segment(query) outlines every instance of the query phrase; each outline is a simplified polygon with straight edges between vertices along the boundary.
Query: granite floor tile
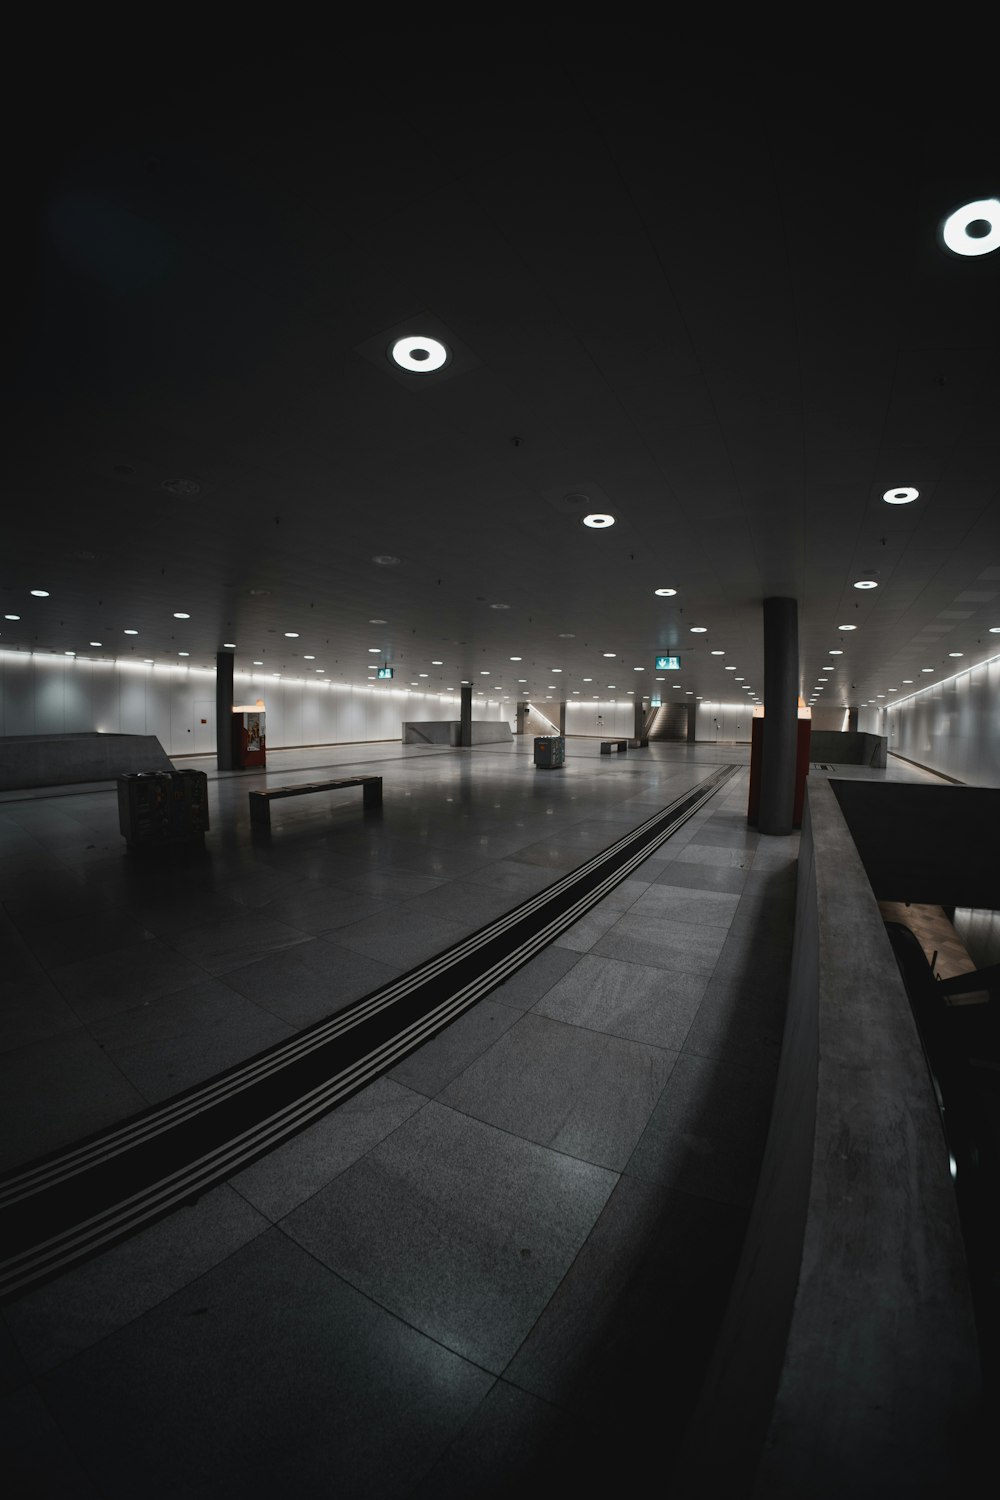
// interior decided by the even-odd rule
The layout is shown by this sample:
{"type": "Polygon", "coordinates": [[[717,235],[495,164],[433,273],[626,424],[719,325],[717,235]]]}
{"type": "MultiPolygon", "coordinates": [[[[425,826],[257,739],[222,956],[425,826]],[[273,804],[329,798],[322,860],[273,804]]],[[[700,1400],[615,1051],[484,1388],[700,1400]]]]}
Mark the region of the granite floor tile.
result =
{"type": "Polygon", "coordinates": [[[560,877],[559,872],[552,872],[548,868],[536,866],[508,858],[496,861],[473,872],[465,878],[472,884],[494,887],[510,893],[512,901],[525,898],[547,887],[560,877]]]}
{"type": "Polygon", "coordinates": [[[677,855],[678,862],[750,869],[756,851],[706,844],[699,842],[689,842],[677,855]]]}
{"type": "Polygon", "coordinates": [[[101,1494],[111,1500],[164,1500],[184,1496],[350,1495],[351,1500],[402,1500],[474,1414],[493,1378],[385,1312],[324,1268],[273,1228],[187,1288],[103,1342],[38,1379],[43,1399],[101,1494]]]}
{"type": "Polygon", "coordinates": [[[382,916],[371,917],[338,930],[336,943],[351,950],[388,963],[403,971],[407,970],[432,957],[468,935],[468,929],[460,923],[433,916],[424,916],[396,909],[390,926],[382,916]]]}
{"type": "Polygon", "coordinates": [[[0,1171],[23,1163],[140,1111],[146,1104],[146,1099],[91,1037],[79,1029],[4,1053],[0,1070],[0,1171]]]}
{"type": "Polygon", "coordinates": [[[271,1226],[266,1218],[230,1187],[221,1185],[159,1222],[4,1307],[4,1315],[30,1371],[35,1375],[90,1347],[165,1300],[271,1226]]]}
{"type": "Polygon", "coordinates": [[[748,1214],[746,1210],[622,1177],[576,1260],[504,1374],[511,1383],[601,1426],[603,1437],[619,1464],[626,1453],[640,1471],[652,1465],[667,1475],[670,1450],[683,1439],[713,1347],[742,1247],[748,1214]]]}
{"type": "Polygon", "coordinates": [[[158,939],[153,939],[58,967],[49,972],[52,981],[84,1022],[109,1015],[117,1011],[155,999],[172,991],[190,987],[204,979],[205,970],[158,939]]]}
{"type": "Polygon", "coordinates": [[[683,1043],[683,1050],[719,1060],[729,1060],[758,1068],[770,1068],[776,1073],[779,1060],[787,1002],[787,983],[760,986],[751,978],[715,978],[709,981],[701,1004],[683,1043]]]}
{"type": "Polygon", "coordinates": [[[524,896],[514,896],[508,892],[462,880],[449,881],[433,890],[409,899],[397,910],[421,917],[427,916],[442,918],[461,924],[469,931],[476,930],[511,910],[524,896]]]}
{"type": "Polygon", "coordinates": [[[517,1022],[517,1012],[511,1007],[500,1003],[491,997],[486,997],[393,1068],[387,1076],[396,1082],[427,1097],[433,1097],[477,1059],[508,1029],[517,1022]]]}
{"type": "Polygon", "coordinates": [[[671,1050],[679,1050],[702,1001],[708,981],[705,976],[671,972],[657,967],[648,967],[590,954],[583,956],[567,976],[552,986],[533,1008],[533,1013],[596,1031],[671,1050]]]}
{"type": "Polygon", "coordinates": [[[736,915],[741,899],[737,894],[674,885],[664,882],[657,882],[648,889],[630,910],[630,914],[638,918],[649,916],[662,917],[698,925],[728,927],[736,915]]]}
{"type": "Polygon", "coordinates": [[[3,1433],[3,1476],[5,1489],[19,1500],[104,1500],[104,1496],[86,1473],[34,1385],[26,1385],[6,1395],[0,1402],[0,1427],[3,1433]]]}
{"type": "Polygon", "coordinates": [[[702,864],[674,860],[654,877],[654,883],[701,890],[739,894],[744,888],[745,882],[752,872],[742,867],[702,864]]]}
{"type": "Polygon", "coordinates": [[[230,1185],[271,1221],[277,1221],[309,1198],[375,1146],[427,1102],[425,1098],[383,1076],[331,1112],[233,1177],[230,1185]]]}
{"type": "Polygon", "coordinates": [[[620,917],[616,923],[593,947],[593,952],[597,955],[639,964],[649,964],[693,974],[711,974],[726,938],[727,929],[715,926],[699,926],[690,922],[674,921],[660,916],[640,917],[629,911],[620,917]]]}
{"type": "Polygon", "coordinates": [[[225,973],[224,982],[226,986],[298,1029],[324,1019],[355,1000],[383,986],[401,973],[403,968],[379,961],[339,945],[334,934],[302,943],[225,973]]]}
{"type": "Polygon", "coordinates": [[[616,1171],[621,1170],[640,1136],[675,1064],[676,1053],[528,1013],[440,1094],[441,1101],[477,1119],[579,1159],[616,1171]]]}
{"type": "Polygon", "coordinates": [[[569,1267],[617,1180],[615,1174],[515,1137],[432,1102],[283,1222],[284,1230],[342,1278],[444,1346],[496,1373],[506,1365],[569,1267]]]}
{"type": "Polygon", "coordinates": [[[261,914],[272,920],[286,924],[300,931],[315,935],[335,930],[376,914],[387,906],[386,900],[316,881],[303,881],[292,893],[285,895],[261,908],[261,914]]]}
{"type": "Polygon", "coordinates": [[[627,1174],[675,1190],[749,1208],[753,1199],[771,1111],[774,1077],[770,1069],[749,1068],[735,1063],[682,1053],[660,1100],[626,1168],[627,1174]]]}
{"type": "Polygon", "coordinates": [[[171,934],[167,941],[176,952],[196,963],[211,974],[221,974],[274,952],[308,941],[310,934],[269,917],[265,913],[256,912],[228,920],[171,934]]]}
{"type": "Polygon", "coordinates": [[[554,946],[566,948],[578,953],[587,952],[618,921],[621,915],[620,910],[608,909],[601,902],[581,917],[555,939],[554,946]]]}
{"type": "Polygon", "coordinates": [[[76,1014],[52,984],[43,977],[37,979],[8,977],[0,996],[0,1052],[7,1052],[19,1047],[29,1045],[77,1028],[82,1024],[76,1014]]]}
{"type": "Polygon", "coordinates": [[[531,1008],[535,1001],[568,972],[580,961],[579,955],[572,950],[549,945],[524,965],[506,982],[491,992],[491,998],[522,1012],[531,1008]]]}
{"type": "Polygon", "coordinates": [[[220,981],[205,977],[200,984],[161,996],[147,1003],[92,1020],[88,1024],[88,1033],[111,1055],[131,1047],[167,1043],[220,1025],[253,1026],[262,1014],[256,1006],[220,981]]]}
{"type": "Polygon", "coordinates": [[[722,847],[746,850],[754,850],[758,845],[761,835],[755,830],[747,827],[744,819],[742,825],[728,824],[713,818],[699,830],[697,841],[700,847],[722,847]]]}

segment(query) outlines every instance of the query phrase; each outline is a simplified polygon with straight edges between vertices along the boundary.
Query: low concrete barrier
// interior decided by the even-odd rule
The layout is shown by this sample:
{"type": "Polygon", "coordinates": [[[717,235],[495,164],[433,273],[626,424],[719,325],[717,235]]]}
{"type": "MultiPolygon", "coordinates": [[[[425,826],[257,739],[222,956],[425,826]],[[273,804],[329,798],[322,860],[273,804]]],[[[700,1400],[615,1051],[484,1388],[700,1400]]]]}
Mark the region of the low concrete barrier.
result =
{"type": "Polygon", "coordinates": [[[82,733],[0,737],[0,790],[13,790],[115,779],[120,774],[141,771],[173,771],[173,766],[156,736],[103,733],[94,731],[82,733]]]}
{"type": "Polygon", "coordinates": [[[676,1493],[688,1500],[713,1495],[826,1499],[960,1495],[965,1461],[978,1433],[982,1387],[977,1337],[961,1229],[936,1100],[908,1001],[866,872],[830,783],[815,778],[809,781],[799,857],[796,922],[788,1010],[771,1127],[741,1261],[711,1367],[680,1466],[676,1493]]]}
{"type": "MultiPolygon", "coordinates": [[[[426,722],[403,722],[402,727],[402,744],[434,744],[458,746],[460,742],[460,721],[430,721],[426,722]]],[[[511,742],[513,738],[511,727],[508,721],[474,721],[471,725],[472,744],[511,742]]]]}
{"type": "Polygon", "coordinates": [[[809,759],[813,762],[829,762],[835,765],[861,765],[885,769],[887,762],[887,737],[864,732],[848,731],[826,731],[813,729],[811,733],[809,759]]]}

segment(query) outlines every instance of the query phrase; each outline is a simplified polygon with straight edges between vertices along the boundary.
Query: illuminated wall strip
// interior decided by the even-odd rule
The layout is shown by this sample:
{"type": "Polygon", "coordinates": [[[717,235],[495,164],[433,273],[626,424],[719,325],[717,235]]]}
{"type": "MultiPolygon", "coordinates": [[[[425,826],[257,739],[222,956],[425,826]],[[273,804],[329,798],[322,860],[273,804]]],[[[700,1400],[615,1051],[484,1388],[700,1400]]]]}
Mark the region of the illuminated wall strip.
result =
{"type": "Polygon", "coordinates": [[[897,697],[881,706],[887,711],[899,708],[902,704],[910,702],[916,698],[952,682],[988,667],[995,662],[1000,661],[1000,653],[972,666],[965,667],[947,678],[941,679],[917,689],[913,693],[901,698],[897,697]]]}

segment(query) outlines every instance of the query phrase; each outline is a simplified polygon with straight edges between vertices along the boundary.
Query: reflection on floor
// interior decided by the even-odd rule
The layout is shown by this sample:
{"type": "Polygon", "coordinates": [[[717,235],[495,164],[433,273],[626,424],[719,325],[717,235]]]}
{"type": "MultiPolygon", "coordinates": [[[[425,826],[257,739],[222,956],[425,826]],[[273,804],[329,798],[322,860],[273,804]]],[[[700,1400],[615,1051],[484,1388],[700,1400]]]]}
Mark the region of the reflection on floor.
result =
{"type": "MultiPolygon", "coordinates": [[[[798,837],[766,838],[747,828],[745,771],[572,928],[448,1029],[302,1134],[161,1223],[3,1308],[1,1420],[37,1493],[104,1496],[215,1495],[485,1496],[635,1472],[654,1454],[660,1470],[692,1407],[740,1248],[765,1137],[782,1030],[798,837]]],[[[113,786],[0,798],[0,937],[4,970],[2,1089],[4,1168],[24,1162],[207,1078],[363,995],[557,879],[741,752],[728,746],[659,744],[615,758],[571,739],[564,771],[537,772],[526,743],[464,751],[381,745],[270,753],[268,773],[210,774],[211,830],[203,850],[125,851],[113,786]],[[336,767],[384,775],[384,812],[373,819],[350,801],[303,798],[276,804],[270,834],[250,833],[247,789],[336,767]]]]}

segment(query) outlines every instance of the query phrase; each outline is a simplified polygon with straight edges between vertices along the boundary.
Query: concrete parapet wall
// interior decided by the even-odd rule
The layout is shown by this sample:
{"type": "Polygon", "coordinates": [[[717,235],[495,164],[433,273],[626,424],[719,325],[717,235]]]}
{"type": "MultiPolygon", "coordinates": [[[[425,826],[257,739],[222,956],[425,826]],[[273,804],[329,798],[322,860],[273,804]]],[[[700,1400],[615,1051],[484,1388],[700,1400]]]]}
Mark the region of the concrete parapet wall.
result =
{"type": "Polygon", "coordinates": [[[820,730],[813,728],[810,739],[810,760],[814,762],[828,761],[834,764],[871,766],[877,768],[885,768],[887,761],[887,738],[883,736],[864,732],[820,730]]]}
{"type": "MultiPolygon", "coordinates": [[[[460,721],[408,722],[402,723],[402,744],[429,744],[458,746],[460,742],[460,721]]],[[[510,724],[506,720],[494,721],[474,721],[471,726],[473,745],[488,743],[511,742],[514,736],[510,724]]]]}
{"type": "Polygon", "coordinates": [[[109,780],[127,772],[146,771],[171,771],[173,766],[156,735],[103,734],[95,731],[75,734],[0,737],[0,791],[109,780]]]}
{"type": "Polygon", "coordinates": [[[840,1500],[844,1497],[959,1495],[965,1453],[977,1428],[982,1391],[976,1329],[959,1218],[936,1100],[908,1001],[867,874],[830,784],[814,778],[808,787],[799,859],[796,923],[788,1011],[771,1126],[740,1266],[682,1465],[677,1492],[687,1500],[712,1494],[840,1500]]]}

